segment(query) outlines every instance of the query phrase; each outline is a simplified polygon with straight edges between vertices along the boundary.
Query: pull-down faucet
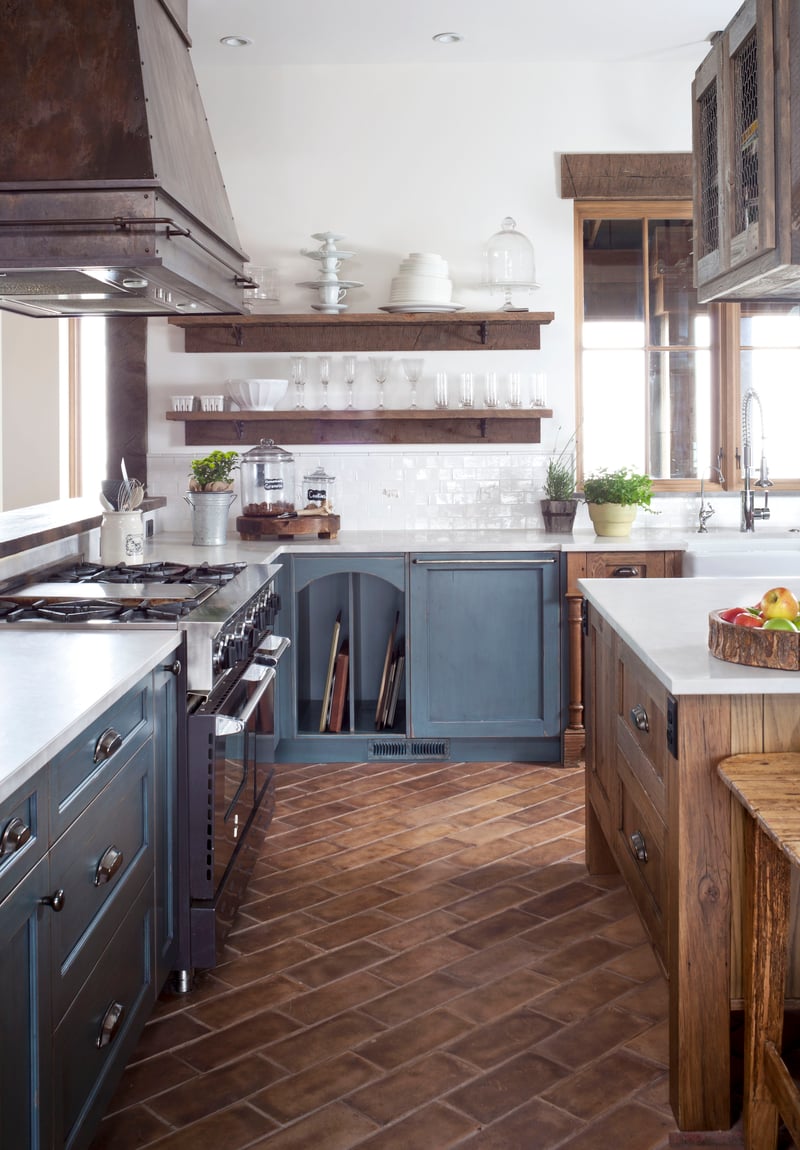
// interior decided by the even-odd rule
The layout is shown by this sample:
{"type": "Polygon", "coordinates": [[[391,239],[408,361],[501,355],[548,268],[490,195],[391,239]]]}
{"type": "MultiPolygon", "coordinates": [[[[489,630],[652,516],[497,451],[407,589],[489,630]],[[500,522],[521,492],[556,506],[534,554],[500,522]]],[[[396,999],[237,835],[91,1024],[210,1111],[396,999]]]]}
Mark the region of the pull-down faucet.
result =
{"type": "Polygon", "coordinates": [[[760,399],[756,391],[752,387],[745,393],[742,403],[742,465],[744,486],[741,495],[741,516],[740,531],[745,532],[753,532],[756,519],[766,520],[770,518],[768,503],[768,489],[773,485],[769,478],[767,463],[764,448],[764,434],[763,411],[760,399]],[[752,426],[751,409],[753,402],[758,405],[761,435],[761,452],[758,478],[751,486],[752,454],[752,426]],[[764,504],[762,508],[755,508],[755,492],[752,487],[763,489],[764,495],[764,504]]]}

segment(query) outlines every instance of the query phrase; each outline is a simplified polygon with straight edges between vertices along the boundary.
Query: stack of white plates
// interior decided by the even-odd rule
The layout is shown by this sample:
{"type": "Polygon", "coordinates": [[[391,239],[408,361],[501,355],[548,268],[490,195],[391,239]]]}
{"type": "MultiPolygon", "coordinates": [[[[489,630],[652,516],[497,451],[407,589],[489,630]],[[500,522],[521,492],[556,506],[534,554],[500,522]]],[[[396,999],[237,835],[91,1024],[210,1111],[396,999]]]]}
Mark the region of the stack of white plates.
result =
{"type": "Polygon", "coordinates": [[[452,286],[447,261],[438,255],[430,253],[412,253],[400,263],[399,274],[392,279],[389,304],[380,309],[390,312],[397,311],[446,311],[457,310],[463,306],[452,302],[452,286]]]}

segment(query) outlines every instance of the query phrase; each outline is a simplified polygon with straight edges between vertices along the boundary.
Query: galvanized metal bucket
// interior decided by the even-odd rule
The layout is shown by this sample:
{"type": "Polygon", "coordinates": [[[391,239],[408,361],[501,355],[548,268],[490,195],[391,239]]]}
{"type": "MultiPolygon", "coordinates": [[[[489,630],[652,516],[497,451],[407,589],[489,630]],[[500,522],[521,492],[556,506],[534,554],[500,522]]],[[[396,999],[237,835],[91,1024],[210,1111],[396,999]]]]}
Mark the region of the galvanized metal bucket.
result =
{"type": "Polygon", "coordinates": [[[237,496],[231,492],[191,492],[183,497],[192,509],[193,531],[193,545],[204,546],[222,545],[226,542],[228,511],[237,496]]]}

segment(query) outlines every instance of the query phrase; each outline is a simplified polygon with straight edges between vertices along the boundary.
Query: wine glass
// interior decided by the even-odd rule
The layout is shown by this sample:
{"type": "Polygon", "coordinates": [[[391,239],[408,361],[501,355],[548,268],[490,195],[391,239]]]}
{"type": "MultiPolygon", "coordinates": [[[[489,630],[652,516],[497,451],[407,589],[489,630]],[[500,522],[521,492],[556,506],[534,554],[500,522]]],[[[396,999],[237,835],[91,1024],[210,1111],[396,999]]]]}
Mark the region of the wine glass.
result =
{"type": "Polygon", "coordinates": [[[326,411],[329,407],[328,400],[328,390],[330,379],[330,356],[320,356],[318,359],[319,376],[322,390],[322,409],[326,411]]]}
{"type": "Polygon", "coordinates": [[[378,410],[384,410],[384,386],[389,374],[391,359],[390,357],[369,357],[372,368],[378,388],[378,393],[379,399],[378,406],[378,410]]]}
{"type": "Polygon", "coordinates": [[[357,358],[353,355],[345,355],[343,358],[343,365],[344,379],[347,389],[347,402],[346,406],[348,410],[353,410],[353,389],[356,375],[357,365],[357,358]]]}
{"type": "Polygon", "coordinates": [[[304,393],[306,378],[306,359],[302,356],[293,356],[291,359],[291,377],[295,387],[295,409],[304,409],[304,393]]]}
{"type": "Polygon", "coordinates": [[[417,384],[421,376],[424,362],[423,358],[405,358],[400,361],[407,381],[411,387],[411,401],[410,406],[412,410],[417,408],[416,396],[417,384]]]}

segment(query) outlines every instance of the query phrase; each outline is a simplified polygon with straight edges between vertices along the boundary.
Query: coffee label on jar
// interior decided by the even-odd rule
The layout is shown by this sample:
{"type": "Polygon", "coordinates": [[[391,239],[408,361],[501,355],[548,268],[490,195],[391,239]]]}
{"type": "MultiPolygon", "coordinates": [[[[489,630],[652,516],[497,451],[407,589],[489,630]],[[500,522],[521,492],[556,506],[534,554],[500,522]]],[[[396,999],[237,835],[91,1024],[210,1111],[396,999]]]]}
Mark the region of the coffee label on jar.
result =
{"type": "Polygon", "coordinates": [[[284,487],[284,481],[279,478],[266,478],[263,483],[263,489],[266,491],[282,491],[284,487]]]}

